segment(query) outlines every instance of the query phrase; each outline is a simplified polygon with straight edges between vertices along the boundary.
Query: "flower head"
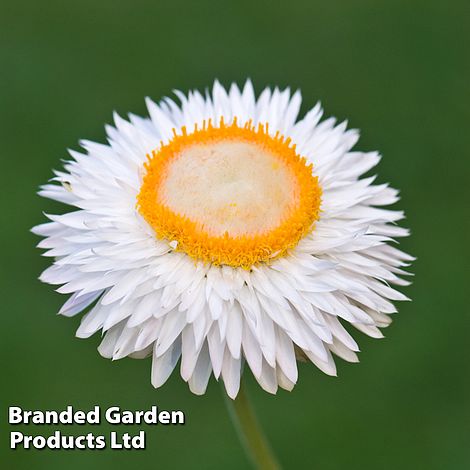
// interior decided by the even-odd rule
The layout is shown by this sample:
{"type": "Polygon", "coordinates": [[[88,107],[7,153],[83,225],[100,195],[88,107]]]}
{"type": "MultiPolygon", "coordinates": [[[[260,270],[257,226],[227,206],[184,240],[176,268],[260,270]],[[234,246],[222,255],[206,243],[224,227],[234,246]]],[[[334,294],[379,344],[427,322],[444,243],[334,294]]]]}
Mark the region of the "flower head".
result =
{"type": "Polygon", "coordinates": [[[384,184],[374,185],[374,177],[360,178],[380,160],[378,153],[352,151],[359,134],[331,118],[320,122],[322,111],[319,104],[299,120],[300,93],[266,88],[257,99],[249,80],[241,90],[233,83],[228,92],[216,81],[211,94],[175,92],[181,104],[165,97],[159,104],[147,99],[150,119],[130,115],[129,122],[115,115],[115,127],[107,126],[108,145],[82,141],[86,154],[70,151],[72,159],[65,164],[65,171],[55,171],[54,183],[43,186],[39,194],[77,208],[63,215],[47,215],[51,221],[32,230],[45,238],[39,244],[55,262],[40,275],[43,282],[59,285],[58,292],[72,294],[59,312],[70,317],[86,310],[76,336],[88,337],[101,329],[104,336],[98,351],[111,359],[153,356],[152,383],[157,388],[165,382],[179,361],[181,375],[194,393],[204,394],[211,374],[222,378],[229,397],[236,397],[245,360],[262,388],[274,394],[279,386],[290,391],[297,380],[297,359],[309,360],[330,376],[337,374],[332,354],[356,363],[358,346],[344,326],[345,321],[369,336],[381,338],[380,328],[388,325],[395,310],[391,301],[407,299],[389,285],[405,285],[403,268],[412,258],[391,245],[392,239],[408,235],[408,231],[396,225],[404,213],[380,208],[398,201],[397,191],[384,184]]]}

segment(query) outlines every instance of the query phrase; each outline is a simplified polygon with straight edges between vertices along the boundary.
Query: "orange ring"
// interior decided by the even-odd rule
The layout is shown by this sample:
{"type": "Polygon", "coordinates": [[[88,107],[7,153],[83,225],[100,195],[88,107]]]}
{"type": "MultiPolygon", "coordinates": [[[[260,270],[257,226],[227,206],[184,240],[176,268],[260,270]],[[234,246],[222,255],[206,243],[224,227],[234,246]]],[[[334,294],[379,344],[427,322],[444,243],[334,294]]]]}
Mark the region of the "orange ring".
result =
{"type": "Polygon", "coordinates": [[[190,133],[183,126],[180,134],[173,130],[174,137],[170,142],[153,151],[144,166],[146,171],[140,191],[137,197],[137,208],[146,221],[153,227],[157,238],[177,242],[176,250],[184,252],[194,259],[218,265],[225,265],[247,269],[256,264],[268,261],[283,255],[297,244],[313,227],[319,216],[322,192],[317,179],[312,173],[312,164],[308,164],[305,158],[298,155],[290,139],[286,139],[277,132],[274,136],[268,134],[268,125],[259,124],[256,129],[250,121],[242,127],[238,127],[236,117],[230,125],[225,124],[222,118],[218,127],[213,126],[210,120],[203,123],[202,129],[195,128],[194,132],[190,133]],[[227,232],[222,236],[214,236],[201,229],[198,222],[178,213],[159,201],[158,190],[164,180],[168,166],[184,149],[196,144],[206,144],[225,140],[238,141],[259,145],[285,165],[294,177],[299,196],[296,205],[278,226],[268,231],[254,235],[231,236],[227,232]]]}

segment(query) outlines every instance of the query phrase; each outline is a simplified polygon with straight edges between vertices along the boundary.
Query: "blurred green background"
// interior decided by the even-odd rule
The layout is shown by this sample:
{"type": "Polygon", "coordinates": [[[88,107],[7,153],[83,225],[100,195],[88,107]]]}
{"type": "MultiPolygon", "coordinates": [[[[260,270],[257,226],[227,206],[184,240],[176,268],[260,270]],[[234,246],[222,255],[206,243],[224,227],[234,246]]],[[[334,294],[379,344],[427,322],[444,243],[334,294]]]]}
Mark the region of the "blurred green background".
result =
{"type": "MultiPolygon", "coordinates": [[[[360,365],[339,363],[339,378],[329,378],[310,365],[300,365],[300,380],[293,393],[280,392],[275,398],[260,390],[249,376],[248,386],[266,432],[286,469],[470,469],[468,238],[469,103],[470,10],[468,1],[259,1],[57,1],[31,1],[0,2],[0,131],[2,186],[1,275],[2,301],[0,455],[4,469],[106,469],[110,468],[241,469],[249,466],[226,414],[219,384],[212,381],[205,397],[194,397],[176,373],[165,387],[156,391],[150,385],[150,361],[123,360],[115,363],[101,358],[95,349],[100,339],[78,340],[73,337],[80,320],[55,316],[64,298],[36,279],[49,262],[41,256],[29,227],[45,220],[40,211],[59,212],[66,208],[35,196],[36,188],[50,177],[52,168],[59,168],[67,147],[76,148],[79,137],[104,141],[103,123],[112,121],[112,110],[145,114],[144,95],[157,99],[174,89],[205,88],[217,76],[225,85],[251,77],[258,91],[267,84],[302,88],[305,110],[321,100],[327,112],[363,130],[357,149],[382,151],[384,157],[378,168],[379,179],[401,189],[402,200],[397,207],[405,209],[413,234],[401,247],[417,256],[415,283],[405,291],[414,301],[399,306],[400,312],[381,342],[356,333],[362,349],[360,365]],[[85,410],[96,404],[142,410],[156,403],[165,409],[184,409],[188,424],[178,427],[146,427],[148,443],[146,451],[12,451],[8,449],[7,406],[18,405],[28,409],[60,409],[68,404],[85,410]]],[[[107,434],[112,427],[103,425],[99,429],[76,426],[62,430],[76,434],[90,431],[107,434]]],[[[23,427],[24,432],[47,433],[55,428],[23,427]]]]}

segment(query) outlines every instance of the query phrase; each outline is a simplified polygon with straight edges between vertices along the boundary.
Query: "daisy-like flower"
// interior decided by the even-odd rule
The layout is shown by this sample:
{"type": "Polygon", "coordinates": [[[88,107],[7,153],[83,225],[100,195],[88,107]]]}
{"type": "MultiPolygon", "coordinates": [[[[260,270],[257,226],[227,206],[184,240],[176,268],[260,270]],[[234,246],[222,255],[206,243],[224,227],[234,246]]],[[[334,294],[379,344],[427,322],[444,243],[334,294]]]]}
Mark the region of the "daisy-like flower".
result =
{"type": "Polygon", "coordinates": [[[358,345],[344,326],[345,322],[373,338],[383,337],[379,328],[388,326],[395,308],[391,301],[407,299],[389,285],[405,285],[403,268],[412,258],[391,245],[394,238],[409,235],[407,230],[396,225],[404,213],[381,208],[398,200],[397,191],[385,184],[374,185],[374,177],[360,178],[380,160],[379,153],[352,151],[359,134],[330,118],[321,122],[322,110],[319,104],[298,120],[301,94],[266,88],[257,99],[250,81],[241,90],[233,83],[228,92],[216,81],[211,94],[175,92],[180,104],[167,97],[157,104],[147,99],[150,119],[131,115],[128,121],[114,115],[115,127],[107,126],[108,144],[81,141],[86,153],[70,152],[72,158],[39,193],[77,209],[62,215],[47,215],[51,222],[33,228],[34,233],[45,237],[39,244],[55,262],[40,276],[42,281],[57,285],[60,293],[71,294],[59,313],[70,317],[88,309],[76,334],[82,339],[102,330],[104,336],[98,350],[104,357],[118,359],[128,356],[139,358],[153,355],[151,383],[158,388],[166,381],[180,360],[180,374],[195,394],[204,394],[211,374],[222,379],[229,397],[236,397],[245,361],[262,388],[273,394],[280,387],[291,391],[298,378],[297,360],[309,360],[328,375],[337,374],[332,353],[350,362],[357,362],[358,345]]]}

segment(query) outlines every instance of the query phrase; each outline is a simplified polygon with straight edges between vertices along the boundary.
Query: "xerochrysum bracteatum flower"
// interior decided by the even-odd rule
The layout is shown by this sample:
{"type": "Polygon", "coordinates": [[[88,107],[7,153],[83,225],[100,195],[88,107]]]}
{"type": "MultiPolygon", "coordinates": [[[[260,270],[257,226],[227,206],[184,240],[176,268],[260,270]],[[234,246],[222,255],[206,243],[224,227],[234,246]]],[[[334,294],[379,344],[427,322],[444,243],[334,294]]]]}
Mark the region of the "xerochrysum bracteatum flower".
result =
{"type": "Polygon", "coordinates": [[[61,286],[57,291],[71,295],[59,312],[68,317],[86,311],[76,335],[85,339],[101,329],[103,338],[98,350],[104,357],[115,358],[152,356],[152,385],[160,388],[180,361],[180,374],[195,394],[204,394],[211,374],[222,379],[229,397],[236,397],[245,362],[263,389],[274,394],[279,386],[290,391],[298,379],[297,360],[309,360],[328,375],[337,374],[332,353],[350,362],[357,362],[358,344],[344,327],[345,322],[373,338],[383,337],[379,328],[388,326],[395,308],[391,301],[407,299],[390,285],[405,285],[403,268],[412,258],[395,247],[394,239],[408,235],[408,231],[396,225],[404,213],[381,208],[398,200],[397,191],[384,184],[374,184],[374,177],[360,177],[379,162],[379,153],[352,151],[359,134],[331,118],[321,121],[322,110],[319,104],[299,120],[300,93],[267,88],[256,98],[250,80],[240,89],[233,84],[227,92],[217,81],[209,94],[175,92],[179,102],[166,98],[157,104],[147,99],[149,119],[131,115],[128,122],[115,114],[115,127],[107,127],[108,145],[81,141],[85,154],[73,151],[64,171],[56,171],[53,183],[41,187],[40,195],[71,205],[74,210],[63,215],[47,215],[51,221],[32,230],[45,238],[39,244],[55,262],[41,276],[42,281],[61,286]]]}

